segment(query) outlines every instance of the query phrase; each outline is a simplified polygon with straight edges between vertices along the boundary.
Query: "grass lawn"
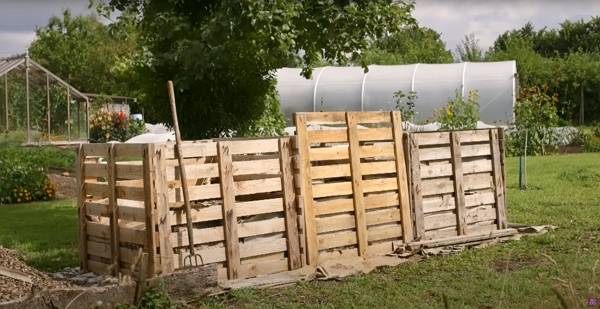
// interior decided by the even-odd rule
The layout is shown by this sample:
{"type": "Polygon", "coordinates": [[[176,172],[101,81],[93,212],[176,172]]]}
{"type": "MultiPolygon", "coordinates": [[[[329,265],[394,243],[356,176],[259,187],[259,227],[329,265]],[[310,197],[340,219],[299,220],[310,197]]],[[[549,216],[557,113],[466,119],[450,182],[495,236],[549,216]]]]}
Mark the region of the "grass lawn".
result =
{"type": "MultiPolygon", "coordinates": [[[[600,297],[600,266],[594,271],[600,257],[600,153],[559,156],[537,157],[528,158],[528,191],[518,191],[518,158],[507,158],[508,216],[509,222],[535,224],[550,224],[559,226],[559,230],[540,236],[524,238],[520,241],[492,246],[486,249],[469,250],[454,256],[431,259],[418,264],[383,269],[367,275],[357,276],[338,281],[301,283],[291,287],[261,291],[245,290],[234,291],[226,295],[206,298],[199,308],[396,308],[444,308],[443,295],[447,296],[449,308],[561,308],[552,288],[556,287],[573,308],[587,308],[587,297],[600,297]]],[[[56,202],[14,206],[0,206],[0,244],[18,249],[27,263],[40,269],[51,270],[77,265],[77,213],[74,201],[56,202]]]]}

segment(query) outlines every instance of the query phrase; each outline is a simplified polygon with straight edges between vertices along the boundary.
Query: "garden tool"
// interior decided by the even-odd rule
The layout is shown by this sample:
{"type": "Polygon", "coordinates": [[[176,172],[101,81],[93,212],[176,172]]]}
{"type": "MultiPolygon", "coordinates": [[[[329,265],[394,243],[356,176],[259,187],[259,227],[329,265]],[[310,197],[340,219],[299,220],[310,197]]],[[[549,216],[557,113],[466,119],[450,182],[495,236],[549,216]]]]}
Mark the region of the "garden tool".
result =
{"type": "Polygon", "coordinates": [[[174,89],[172,81],[168,81],[168,88],[169,96],[173,119],[173,124],[175,133],[177,153],[181,179],[182,190],[184,199],[186,219],[190,254],[184,258],[184,267],[198,266],[198,259],[204,266],[203,260],[201,255],[195,253],[191,212],[188,187],[184,163],[184,159],[182,149],[180,133],[176,108],[174,89]]]}

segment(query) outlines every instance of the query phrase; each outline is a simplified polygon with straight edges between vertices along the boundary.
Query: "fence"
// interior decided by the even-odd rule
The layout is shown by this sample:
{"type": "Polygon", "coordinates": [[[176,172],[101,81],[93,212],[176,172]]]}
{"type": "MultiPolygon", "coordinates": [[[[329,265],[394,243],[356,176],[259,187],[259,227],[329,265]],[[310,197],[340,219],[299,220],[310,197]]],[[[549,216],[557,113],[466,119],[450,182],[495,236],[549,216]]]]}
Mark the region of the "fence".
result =
{"type": "MultiPolygon", "coordinates": [[[[479,235],[506,228],[503,146],[503,131],[498,129],[407,134],[402,132],[400,114],[396,112],[300,113],[295,115],[297,136],[279,138],[228,139],[184,142],[183,151],[192,208],[194,247],[206,263],[218,263],[220,280],[239,279],[297,269],[306,264],[316,266],[325,260],[337,258],[341,255],[368,257],[392,252],[396,245],[416,244],[423,240],[447,239],[459,235],[479,235]],[[311,131],[308,127],[314,124],[341,126],[337,130],[311,131]]],[[[148,253],[148,277],[170,273],[185,266],[183,262],[189,247],[179,168],[174,143],[154,144],[85,144],[78,147],[79,221],[79,243],[81,267],[99,273],[122,273],[136,276],[140,270],[137,260],[141,250],[148,253]]]]}

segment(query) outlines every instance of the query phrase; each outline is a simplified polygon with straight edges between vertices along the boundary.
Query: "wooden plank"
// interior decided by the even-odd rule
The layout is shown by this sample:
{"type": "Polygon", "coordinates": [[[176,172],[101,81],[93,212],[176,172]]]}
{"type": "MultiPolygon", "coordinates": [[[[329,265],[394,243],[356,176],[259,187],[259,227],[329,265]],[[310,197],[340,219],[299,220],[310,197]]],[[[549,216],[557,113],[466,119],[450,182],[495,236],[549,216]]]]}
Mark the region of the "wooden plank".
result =
{"type": "Polygon", "coordinates": [[[166,168],[166,146],[156,146],[154,154],[156,166],[155,167],[156,173],[153,188],[156,192],[158,235],[160,262],[161,270],[162,274],[171,274],[175,269],[173,259],[173,246],[171,242],[171,224],[172,226],[169,208],[167,175],[166,168]]]}
{"type": "MultiPolygon", "coordinates": [[[[434,181],[423,181],[421,185],[422,185],[422,196],[427,196],[453,193],[454,189],[453,180],[450,178],[446,179],[441,179],[434,181]]],[[[465,192],[473,190],[478,190],[485,189],[494,188],[493,177],[488,173],[484,173],[480,174],[472,174],[463,176],[463,180],[464,188],[465,192]]]]}
{"type": "MultiPolygon", "coordinates": [[[[182,148],[183,158],[202,157],[208,157],[217,156],[217,143],[210,141],[185,141],[181,144],[182,148]]],[[[166,154],[166,159],[176,159],[176,150],[175,143],[164,143],[167,145],[166,154]]],[[[161,144],[155,144],[158,146],[161,144]]]]}
{"type": "MultiPolygon", "coordinates": [[[[336,164],[334,165],[316,166],[312,167],[311,172],[311,177],[314,179],[322,179],[344,177],[350,177],[351,173],[349,164],[336,164]]],[[[396,165],[394,161],[383,161],[381,162],[368,162],[360,164],[363,177],[364,176],[368,175],[387,174],[396,173],[396,165]]]]}
{"type": "Polygon", "coordinates": [[[405,132],[403,134],[403,147],[405,155],[405,162],[407,178],[408,183],[409,195],[408,194],[409,199],[411,215],[411,223],[413,231],[413,239],[416,235],[415,216],[415,209],[413,200],[412,183],[412,167],[411,163],[412,161],[411,156],[410,137],[409,133],[405,132]]]}
{"type": "MultiPolygon", "coordinates": [[[[451,153],[449,147],[435,147],[433,148],[424,148],[420,149],[420,160],[425,161],[440,160],[451,159],[451,153]]],[[[483,156],[487,156],[491,155],[489,144],[476,144],[472,145],[461,145],[461,153],[463,158],[472,157],[483,156]]]]}
{"type": "MultiPolygon", "coordinates": [[[[270,178],[266,179],[261,179],[235,182],[232,187],[234,191],[235,196],[239,196],[281,191],[281,182],[279,178],[270,178]]],[[[190,200],[198,200],[213,199],[221,197],[220,186],[219,184],[208,184],[210,185],[190,186],[189,191],[190,200]]],[[[180,188],[174,188],[169,190],[169,201],[171,204],[184,201],[180,188]]]]}
{"type": "MultiPolygon", "coordinates": [[[[450,163],[448,164],[432,164],[434,165],[421,164],[421,178],[424,179],[451,176],[453,175],[452,164],[450,163]]],[[[492,160],[486,159],[477,160],[468,162],[462,162],[463,175],[477,173],[492,172],[492,160]]]]}
{"type": "Polygon", "coordinates": [[[265,160],[259,160],[243,161],[233,162],[233,175],[236,176],[244,175],[267,174],[280,174],[280,159],[267,159],[265,160]]]}
{"type": "MultiPolygon", "coordinates": [[[[120,241],[130,243],[142,245],[146,245],[146,239],[147,235],[145,229],[123,227],[119,227],[119,231],[120,241]]],[[[90,236],[109,239],[110,242],[111,234],[111,229],[110,225],[91,221],[87,223],[86,230],[87,234],[90,236]]]]}
{"type": "Polygon", "coordinates": [[[85,173],[84,166],[86,157],[84,147],[89,145],[80,144],[76,149],[76,175],[77,195],[78,217],[78,227],[79,233],[78,246],[80,266],[82,270],[88,269],[87,242],[86,225],[87,224],[86,209],[86,193],[84,184],[85,180],[85,173]]]}
{"type": "Polygon", "coordinates": [[[395,225],[392,225],[368,230],[368,238],[369,242],[373,242],[387,240],[396,240],[402,237],[402,233],[403,229],[400,223],[395,225]]]}
{"type": "Polygon", "coordinates": [[[368,238],[365,214],[364,196],[362,182],[362,176],[360,162],[360,154],[357,124],[357,113],[347,112],[346,117],[349,148],[352,190],[353,197],[354,215],[359,256],[367,259],[369,255],[368,248],[368,238]]]}
{"type": "MultiPolygon", "coordinates": [[[[415,133],[418,137],[420,146],[450,144],[450,132],[424,132],[415,133]]],[[[458,131],[459,137],[463,143],[482,142],[489,141],[489,135],[487,130],[462,130],[458,131]]]]}
{"type": "MultiPolygon", "coordinates": [[[[98,242],[88,241],[89,253],[90,256],[96,256],[108,259],[110,259],[111,255],[110,251],[111,249],[109,244],[100,243],[98,242]]],[[[124,262],[126,263],[133,264],[138,258],[139,254],[139,250],[133,250],[128,248],[120,247],[120,252],[119,254],[121,258],[120,262],[124,262]]],[[[121,273],[125,271],[125,269],[121,269],[121,273]]]]}
{"type": "Polygon", "coordinates": [[[404,243],[412,242],[414,238],[411,215],[411,207],[409,198],[409,194],[406,164],[404,155],[402,121],[400,111],[393,111],[391,115],[393,127],[395,159],[396,165],[397,184],[400,202],[400,210],[402,225],[402,235],[404,243]]]}
{"type": "MultiPolygon", "coordinates": [[[[260,200],[244,202],[236,202],[236,213],[238,217],[250,216],[254,215],[274,213],[283,211],[283,198],[275,198],[273,199],[260,200]]],[[[222,209],[221,204],[204,208],[196,209],[192,209],[191,214],[193,222],[204,222],[223,219],[222,209]]],[[[172,210],[170,213],[172,224],[177,225],[186,224],[186,220],[185,215],[182,210],[172,210]]]]}
{"type": "MultiPolygon", "coordinates": [[[[355,216],[352,214],[341,214],[343,215],[330,216],[316,219],[317,231],[320,234],[352,229],[356,228],[355,216]]],[[[400,212],[395,208],[390,208],[381,210],[367,212],[365,216],[366,220],[366,226],[370,226],[391,223],[398,223],[401,219],[400,212]]]]}
{"type": "Polygon", "coordinates": [[[223,202],[222,208],[223,216],[223,225],[225,238],[227,265],[228,280],[238,279],[240,263],[240,255],[239,238],[237,226],[237,219],[235,203],[235,197],[233,175],[233,166],[231,148],[231,142],[217,142],[217,148],[219,161],[219,176],[221,184],[220,188],[223,202]]]}
{"type": "Polygon", "coordinates": [[[230,141],[231,145],[231,155],[247,154],[260,153],[271,153],[279,151],[278,139],[259,139],[255,140],[234,140],[230,141]]]}
{"type": "Polygon", "coordinates": [[[501,237],[506,237],[515,235],[519,232],[515,229],[504,229],[502,230],[494,231],[490,233],[471,235],[465,235],[450,237],[445,239],[439,240],[434,240],[415,242],[409,244],[409,247],[413,250],[420,248],[432,248],[445,246],[463,243],[482,240],[491,239],[501,237]]]}
{"type": "Polygon", "coordinates": [[[147,144],[144,148],[143,164],[144,178],[144,200],[146,219],[147,242],[146,252],[148,253],[148,277],[153,278],[158,271],[160,266],[160,256],[156,253],[159,245],[155,231],[157,224],[157,218],[156,214],[157,208],[156,202],[157,200],[156,191],[153,185],[156,180],[156,171],[155,169],[156,163],[154,154],[156,149],[154,144],[147,144]]]}
{"type": "MultiPolygon", "coordinates": [[[[184,162],[186,170],[186,177],[190,180],[197,179],[214,178],[218,177],[218,163],[198,163],[200,164],[194,162],[188,165],[187,162],[184,162]]],[[[170,165],[174,163],[177,166],[178,164],[177,160],[171,160],[167,162],[167,180],[170,181],[179,180],[176,182],[180,182],[180,176],[177,167],[170,165]]]]}
{"type": "MultiPolygon", "coordinates": [[[[315,202],[315,211],[316,215],[327,215],[340,213],[353,211],[353,202],[351,198],[342,198],[338,199],[326,201],[315,202]]],[[[374,209],[399,205],[398,197],[398,193],[388,193],[390,194],[373,195],[364,197],[365,205],[365,209],[374,209]]]]}
{"type": "Polygon", "coordinates": [[[491,141],[491,148],[493,160],[493,174],[495,189],[495,196],[497,216],[497,225],[499,230],[507,228],[506,210],[505,197],[505,184],[503,180],[500,151],[499,147],[498,134],[498,130],[489,130],[490,137],[491,141]]]}
{"type": "MultiPolygon", "coordinates": [[[[345,116],[345,112],[322,112],[318,113],[312,112],[307,113],[294,113],[294,119],[299,118],[304,119],[303,123],[305,127],[309,125],[334,124],[345,124],[346,122],[345,116]]],[[[298,136],[302,135],[298,129],[298,125],[295,124],[298,136]]]]}
{"type": "MultiPolygon", "coordinates": [[[[359,141],[388,141],[393,140],[393,133],[391,128],[387,127],[383,127],[381,128],[374,128],[364,129],[358,130],[358,137],[359,141]]],[[[389,118],[389,115],[386,117],[389,118]]],[[[360,115],[361,113],[357,114],[360,115]]],[[[359,117],[361,116],[356,116],[359,117]]]]}
{"type": "Polygon", "coordinates": [[[142,158],[143,156],[143,150],[145,146],[145,144],[114,144],[115,146],[115,156],[117,157],[136,158],[142,158]]]}
{"type": "MultiPolygon", "coordinates": [[[[119,179],[127,179],[134,180],[143,179],[143,170],[141,164],[126,164],[130,162],[116,162],[116,177],[119,179]]],[[[107,171],[109,164],[95,163],[85,163],[84,168],[85,174],[89,177],[107,177],[107,171]]]]}
{"type": "Polygon", "coordinates": [[[117,209],[116,184],[116,153],[115,144],[111,143],[108,149],[107,164],[108,198],[108,204],[111,235],[110,233],[111,245],[111,258],[115,266],[113,269],[113,275],[117,276],[120,272],[120,260],[119,251],[120,246],[119,227],[119,221],[117,209]]]}
{"type": "MultiPolygon", "coordinates": [[[[310,149],[310,161],[327,161],[348,159],[349,157],[348,147],[333,147],[329,148],[316,148],[310,149]]],[[[376,145],[370,146],[359,146],[359,150],[360,158],[381,157],[394,157],[394,145],[376,145]]]]}
{"type": "MultiPolygon", "coordinates": [[[[335,196],[348,195],[352,195],[352,182],[336,182],[338,183],[315,184],[313,187],[314,197],[319,198],[335,196]]],[[[362,181],[363,185],[363,193],[368,193],[385,191],[398,190],[398,183],[396,177],[391,178],[387,178],[364,180],[362,181]]]]}
{"type": "MultiPolygon", "coordinates": [[[[455,200],[450,194],[445,196],[436,196],[424,199],[423,203],[423,207],[424,213],[428,213],[437,212],[455,209],[455,200]]],[[[488,192],[478,192],[475,194],[465,195],[465,206],[466,208],[484,205],[494,204],[495,202],[494,194],[492,191],[488,192]]]]}
{"type": "Polygon", "coordinates": [[[91,156],[102,157],[106,157],[108,154],[108,148],[110,144],[99,144],[93,143],[95,144],[80,144],[83,145],[82,152],[82,156],[85,157],[91,156]]]}
{"type": "Polygon", "coordinates": [[[148,263],[148,256],[146,252],[142,253],[141,257],[140,266],[141,264],[140,272],[140,276],[136,286],[134,304],[139,308],[141,304],[142,296],[144,295],[146,288],[147,269],[148,263]]]}
{"type": "Polygon", "coordinates": [[[450,134],[452,159],[453,175],[454,193],[456,213],[456,218],[458,233],[458,235],[463,235],[467,234],[466,223],[465,195],[463,179],[461,148],[461,142],[457,132],[455,131],[450,134]]]}
{"type": "Polygon", "coordinates": [[[350,246],[356,245],[358,240],[355,232],[345,232],[347,233],[342,233],[331,235],[318,235],[318,246],[319,250],[324,250],[341,247],[350,246]]]}
{"type": "MultiPolygon", "coordinates": [[[[122,186],[117,183],[113,192],[115,192],[118,199],[124,199],[140,201],[144,200],[145,191],[143,187],[122,186]]],[[[84,183],[85,190],[87,195],[92,195],[96,197],[101,197],[103,198],[108,197],[110,190],[108,183],[90,182],[84,183]]]]}
{"type": "MultiPolygon", "coordinates": [[[[117,215],[121,220],[139,222],[145,222],[145,209],[141,207],[132,206],[123,204],[122,200],[117,200],[117,215]]],[[[104,202],[100,202],[96,201],[92,202],[86,202],[86,214],[92,216],[101,216],[108,217],[109,215],[108,201],[107,200],[104,202]]]]}
{"type": "MultiPolygon", "coordinates": [[[[294,125],[296,126],[298,146],[299,150],[301,163],[300,174],[300,178],[304,223],[304,231],[306,242],[305,255],[306,253],[307,264],[314,267],[318,266],[319,258],[316,227],[315,222],[315,211],[313,201],[313,195],[311,173],[311,168],[307,126],[309,121],[313,121],[316,114],[294,113],[294,125]]],[[[329,116],[318,118],[318,120],[327,119],[333,120],[334,115],[327,113],[329,116]]],[[[345,113],[338,113],[342,116],[341,120],[345,123],[345,113]]]]}
{"type": "Polygon", "coordinates": [[[503,183],[505,184],[503,188],[504,198],[504,202],[505,208],[507,204],[506,201],[506,183],[507,183],[506,179],[505,158],[505,132],[503,128],[498,128],[498,139],[500,154],[500,160],[501,164],[502,174],[503,183]]]}
{"type": "Polygon", "coordinates": [[[7,268],[2,266],[0,266],[0,276],[2,276],[18,280],[27,283],[33,284],[33,282],[31,278],[25,273],[7,268]]]}
{"type": "Polygon", "coordinates": [[[417,134],[410,134],[409,138],[411,165],[411,185],[412,207],[414,212],[415,238],[420,239],[423,237],[425,232],[423,216],[423,201],[421,177],[420,162],[419,140],[417,134]]]}
{"type": "Polygon", "coordinates": [[[280,169],[282,174],[281,181],[281,185],[283,193],[286,233],[288,257],[289,266],[289,270],[293,270],[301,268],[301,260],[299,239],[297,221],[297,212],[294,189],[292,169],[292,162],[290,154],[291,149],[290,138],[282,138],[278,140],[279,144],[280,162],[280,169]]]}
{"type": "MultiPolygon", "coordinates": [[[[425,216],[425,229],[428,230],[439,229],[448,227],[457,226],[456,218],[456,214],[451,211],[446,211],[448,212],[432,214],[425,216]]],[[[481,206],[467,209],[465,216],[465,224],[469,225],[470,224],[483,221],[496,220],[496,215],[495,211],[493,207],[489,205],[484,205],[486,206],[481,206]]],[[[459,232],[455,230],[455,234],[459,232]]]]}
{"type": "Polygon", "coordinates": [[[343,143],[347,142],[347,130],[342,128],[334,130],[313,130],[307,132],[307,138],[309,143],[343,143]]]}
{"type": "Polygon", "coordinates": [[[375,111],[363,111],[365,112],[361,112],[357,113],[357,123],[359,124],[372,123],[387,123],[392,122],[389,112],[375,111]]]}

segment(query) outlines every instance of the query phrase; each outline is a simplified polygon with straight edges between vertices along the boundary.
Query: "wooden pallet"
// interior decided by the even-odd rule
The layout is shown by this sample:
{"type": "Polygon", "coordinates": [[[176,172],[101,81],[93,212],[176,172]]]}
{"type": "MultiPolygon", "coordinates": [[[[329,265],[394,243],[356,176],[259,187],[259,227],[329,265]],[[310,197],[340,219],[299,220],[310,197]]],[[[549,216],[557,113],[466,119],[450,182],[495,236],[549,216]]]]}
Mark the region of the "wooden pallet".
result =
{"type": "Polygon", "coordinates": [[[307,261],[309,265],[315,266],[328,259],[337,258],[340,254],[349,255],[357,255],[365,258],[370,256],[392,252],[392,243],[401,240],[407,243],[413,240],[413,230],[411,221],[407,177],[402,139],[402,126],[399,112],[328,112],[326,113],[295,113],[294,118],[297,131],[297,147],[299,151],[298,182],[302,198],[307,261]],[[338,130],[308,131],[308,125],[346,125],[338,130]],[[358,129],[363,123],[370,128],[358,129]]]}
{"type": "Polygon", "coordinates": [[[479,234],[507,228],[504,176],[503,147],[500,140],[503,135],[501,129],[476,130],[441,132],[411,133],[408,137],[407,155],[410,162],[411,201],[415,223],[415,235],[418,239],[425,240],[439,239],[454,236],[479,234]]]}

